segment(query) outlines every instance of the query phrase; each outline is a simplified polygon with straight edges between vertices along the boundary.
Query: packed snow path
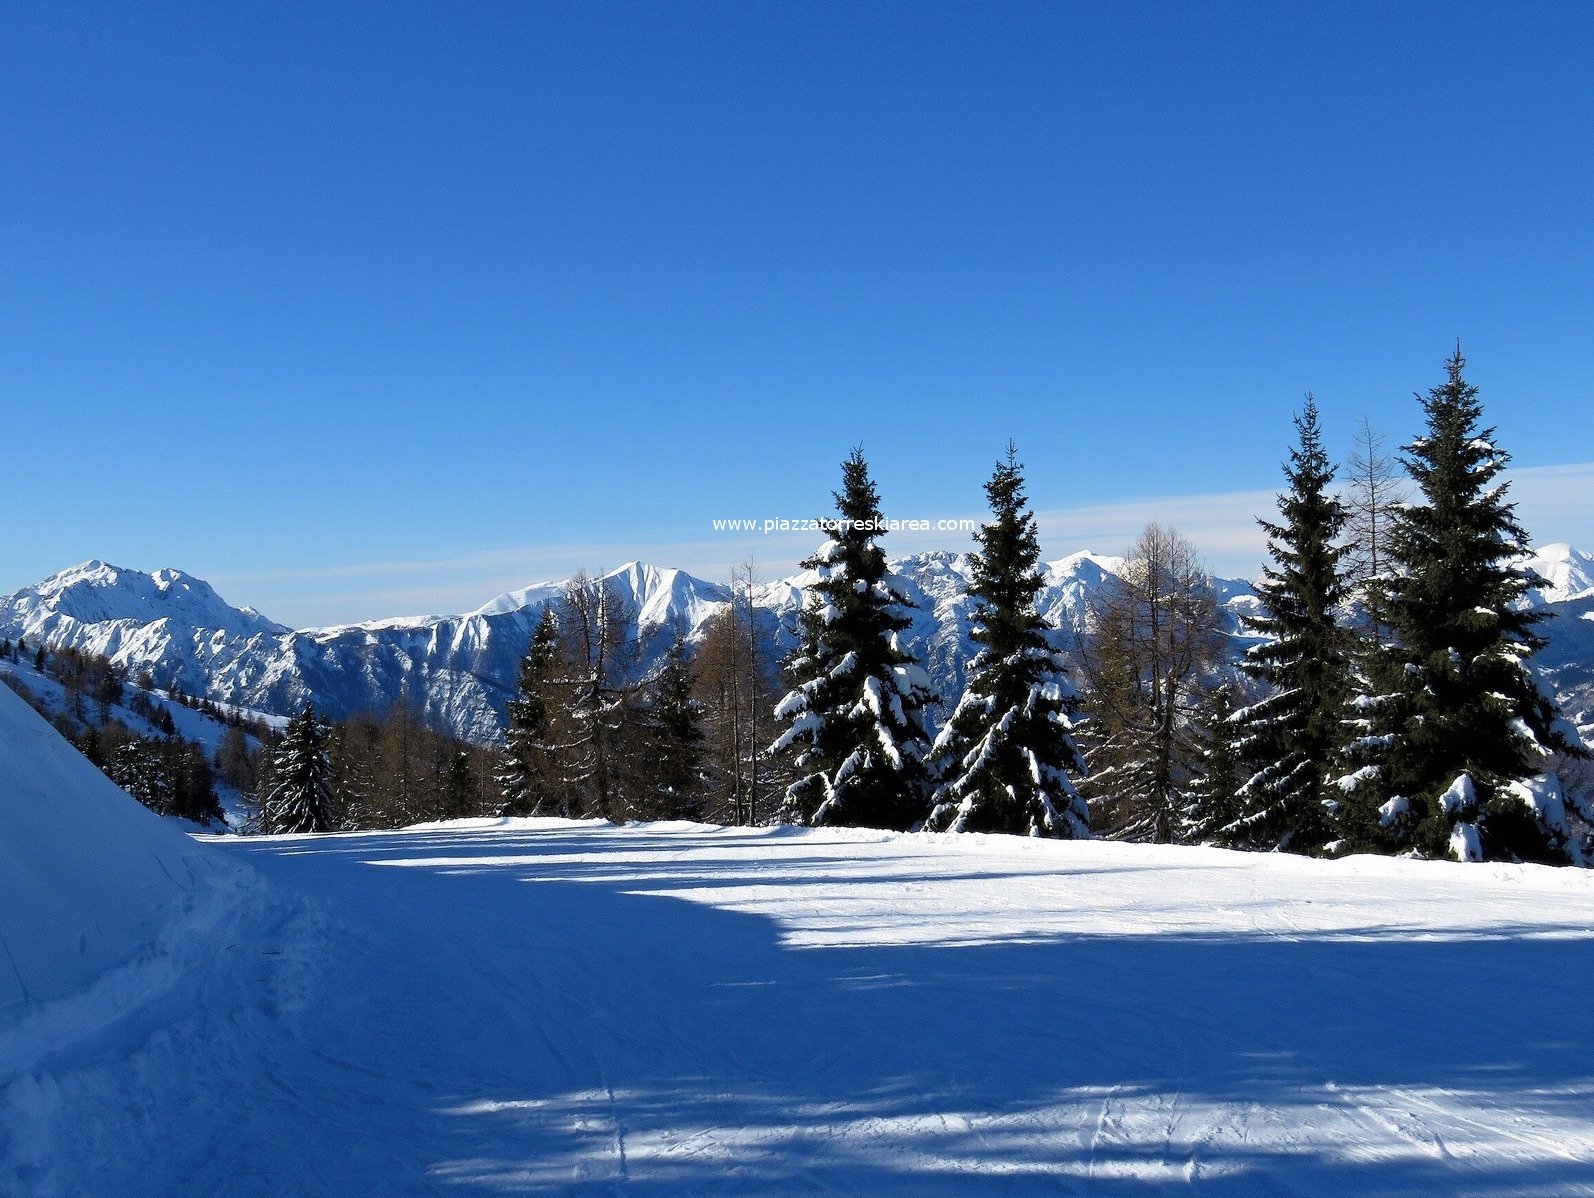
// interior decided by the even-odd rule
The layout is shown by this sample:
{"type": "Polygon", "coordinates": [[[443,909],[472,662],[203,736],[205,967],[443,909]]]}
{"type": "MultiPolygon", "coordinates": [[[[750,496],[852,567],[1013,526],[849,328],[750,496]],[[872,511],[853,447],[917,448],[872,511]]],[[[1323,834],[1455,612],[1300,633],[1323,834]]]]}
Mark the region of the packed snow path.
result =
{"type": "MultiPolygon", "coordinates": [[[[236,945],[239,1013],[193,1026],[179,1010],[162,1009],[204,1095],[126,1154],[128,1193],[185,1195],[541,1192],[929,1194],[975,1192],[1395,1195],[1594,1194],[1594,876],[1582,871],[1358,860],[1332,863],[1214,851],[966,838],[537,821],[424,828],[399,833],[211,842],[255,868],[299,912],[258,943],[236,945]]],[[[68,1142],[116,1136],[115,1116],[84,1111],[68,1142]]]]}

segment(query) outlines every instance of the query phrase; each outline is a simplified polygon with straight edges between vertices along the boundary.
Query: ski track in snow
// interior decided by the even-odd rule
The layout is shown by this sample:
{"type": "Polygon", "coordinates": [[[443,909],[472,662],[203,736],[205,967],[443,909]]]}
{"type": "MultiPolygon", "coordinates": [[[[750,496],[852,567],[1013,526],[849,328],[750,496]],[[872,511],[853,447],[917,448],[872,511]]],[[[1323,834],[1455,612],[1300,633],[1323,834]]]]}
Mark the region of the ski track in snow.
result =
{"type": "Polygon", "coordinates": [[[1008,1194],[1594,1195],[1594,1058],[1587,1016],[1594,963],[1594,877],[1582,871],[1378,861],[1313,862],[1277,855],[1017,839],[517,820],[430,826],[393,833],[207,841],[265,880],[223,912],[188,918],[155,950],[75,998],[34,1011],[0,1047],[0,1192],[110,1196],[584,1193],[906,1195],[995,1191],[1008,1194]]]}

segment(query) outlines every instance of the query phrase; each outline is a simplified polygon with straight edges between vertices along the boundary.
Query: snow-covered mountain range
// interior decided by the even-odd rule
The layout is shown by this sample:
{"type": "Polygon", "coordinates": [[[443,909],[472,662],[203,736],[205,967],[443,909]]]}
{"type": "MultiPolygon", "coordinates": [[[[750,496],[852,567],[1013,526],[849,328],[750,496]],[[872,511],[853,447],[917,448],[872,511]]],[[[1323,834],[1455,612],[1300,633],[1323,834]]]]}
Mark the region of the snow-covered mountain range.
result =
{"type": "MultiPolygon", "coordinates": [[[[551,582],[504,594],[463,615],[392,619],[292,631],[247,608],[229,606],[206,582],[173,569],[142,573],[95,561],[76,566],[0,601],[0,635],[101,653],[137,672],[147,668],[159,683],[264,712],[288,715],[309,698],[333,717],[386,709],[397,702],[413,703],[428,719],[483,743],[498,738],[518,665],[543,607],[558,598],[564,583],[551,582]]],[[[1565,545],[1549,545],[1527,562],[1547,583],[1536,598],[1551,614],[1541,627],[1552,643],[1537,663],[1585,736],[1594,733],[1594,557],[1565,545]]],[[[956,696],[970,652],[967,557],[961,553],[931,552],[902,558],[893,565],[918,608],[906,639],[925,659],[941,694],[956,696]]],[[[728,588],[679,571],[632,562],[604,576],[629,606],[644,667],[663,653],[679,628],[694,636],[729,600],[728,588]]],[[[1078,553],[1048,564],[1041,609],[1061,629],[1081,628],[1090,595],[1123,564],[1120,558],[1078,553]]],[[[778,646],[789,645],[810,575],[800,574],[755,589],[754,608],[778,646]]],[[[1219,579],[1216,584],[1237,650],[1248,640],[1242,620],[1256,610],[1256,594],[1247,581],[1219,579]]]]}

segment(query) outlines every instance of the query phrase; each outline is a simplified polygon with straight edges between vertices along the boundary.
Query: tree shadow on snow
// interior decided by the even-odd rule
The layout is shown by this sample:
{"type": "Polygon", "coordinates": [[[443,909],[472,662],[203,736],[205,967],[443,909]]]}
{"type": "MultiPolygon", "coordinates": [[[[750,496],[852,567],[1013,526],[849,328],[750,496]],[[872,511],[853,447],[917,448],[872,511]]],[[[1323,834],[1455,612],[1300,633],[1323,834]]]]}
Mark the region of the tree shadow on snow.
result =
{"type": "MultiPolygon", "coordinates": [[[[269,874],[310,867],[316,855],[356,853],[368,864],[350,900],[384,904],[394,915],[376,931],[372,957],[430,944],[406,911],[438,909],[474,924],[472,943],[495,945],[492,1003],[470,985],[409,997],[392,1043],[433,1045],[409,1062],[383,1058],[380,1038],[349,1064],[383,1078],[412,1067],[429,1105],[388,1182],[394,1191],[772,1193],[833,1190],[873,1195],[959,1192],[1149,1194],[1194,1189],[1220,1194],[1449,1195],[1594,1193],[1594,1164],[1558,1138],[1570,1126],[1587,1146],[1594,1120],[1594,1064],[1586,1019],[1594,940],[1535,938],[1536,927],[1492,929],[1486,939],[1417,939],[1386,928],[1317,935],[996,936],[983,942],[798,946],[776,919],[670,895],[670,888],[780,884],[749,862],[670,861],[682,838],[630,835],[615,850],[663,858],[606,865],[590,834],[481,835],[438,834],[242,844],[269,874]],[[590,863],[534,860],[583,853],[590,863]],[[421,894],[447,892],[441,909],[421,894]]],[[[795,856],[790,883],[809,882],[831,853],[795,856]]]]}

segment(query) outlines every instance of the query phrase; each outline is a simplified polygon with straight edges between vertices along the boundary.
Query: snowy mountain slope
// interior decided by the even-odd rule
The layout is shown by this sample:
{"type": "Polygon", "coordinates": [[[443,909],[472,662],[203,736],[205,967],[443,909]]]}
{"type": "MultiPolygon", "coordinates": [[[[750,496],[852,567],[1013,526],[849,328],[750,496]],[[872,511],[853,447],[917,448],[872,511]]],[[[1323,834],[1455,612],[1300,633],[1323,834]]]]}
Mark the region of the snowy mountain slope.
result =
{"type": "MultiPolygon", "coordinates": [[[[396,833],[234,840],[218,846],[303,903],[340,912],[285,1016],[244,1009],[210,1034],[168,1014],[194,1052],[176,1061],[102,1053],[96,1104],[67,1103],[35,1134],[61,1192],[129,1196],[541,1193],[957,1195],[963,1193],[1398,1196],[1594,1195],[1594,1105],[1584,999],[1594,964],[1594,877],[1582,871],[1351,858],[1340,861],[1090,842],[536,820],[433,825],[396,833]]],[[[241,936],[221,970],[253,971],[304,951],[277,931],[241,936]]]]}
{"type": "Polygon", "coordinates": [[[1536,592],[1536,597],[1545,604],[1558,604],[1594,597],[1594,557],[1563,543],[1553,543],[1538,549],[1522,563],[1550,584],[1536,592]]]}
{"type": "MultiPolygon", "coordinates": [[[[177,736],[201,746],[208,760],[214,758],[229,727],[223,722],[175,701],[158,690],[146,690],[127,683],[123,703],[110,706],[105,715],[125,725],[137,737],[156,738],[165,734],[129,705],[136,694],[153,707],[164,711],[170,716],[177,736]]],[[[64,687],[56,679],[34,669],[29,659],[13,663],[0,663],[0,684],[21,685],[37,701],[48,707],[52,718],[71,709],[64,687]]],[[[248,805],[243,795],[219,779],[214,780],[214,788],[229,825],[235,829],[241,827],[248,815],[248,805]]],[[[285,718],[241,709],[238,713],[250,720],[260,720],[279,729],[288,722],[285,718]]],[[[97,703],[84,704],[82,723],[101,725],[97,703]]],[[[250,745],[258,745],[257,740],[246,731],[250,745]]]]}
{"type": "Polygon", "coordinates": [[[10,597],[3,603],[7,621],[19,634],[59,642],[68,628],[97,625],[139,628],[164,621],[177,628],[216,631],[230,638],[280,634],[289,631],[248,608],[235,608],[225,602],[208,583],[177,570],[165,569],[149,574],[118,568],[99,561],[91,561],[59,573],[10,597]]]}
{"type": "Polygon", "coordinates": [[[117,788],[8,687],[0,684],[0,909],[7,913],[0,926],[0,1028],[24,1005],[47,1003],[73,993],[152,943],[175,913],[209,882],[214,855],[117,788]]]}
{"type": "MultiPolygon", "coordinates": [[[[191,1145],[203,1157],[212,1139],[246,1126],[248,1112],[229,1098],[227,1087],[240,1044],[291,1035],[299,982],[317,955],[313,918],[277,903],[246,863],[198,843],[115,787],[7,686],[0,685],[0,997],[0,1194],[22,1196],[162,1193],[166,1185],[143,1177],[141,1162],[191,1145]],[[111,1143],[117,1182],[105,1187],[106,1162],[92,1153],[111,1143]]],[[[212,1193],[235,1192],[232,1181],[212,1178],[212,1193]]]]}
{"type": "MultiPolygon", "coordinates": [[[[159,578],[187,579],[173,570],[147,576],[90,562],[0,602],[0,635],[40,637],[106,654],[136,670],[149,667],[159,682],[175,681],[191,692],[277,715],[290,714],[309,698],[336,718],[410,702],[428,719],[469,739],[488,743],[499,736],[517,668],[544,605],[557,601],[564,583],[544,583],[499,596],[469,614],[379,621],[289,632],[251,612],[229,608],[196,579],[161,589],[159,578]],[[138,612],[158,613],[150,597],[170,593],[200,597],[181,605],[182,624],[170,613],[138,625],[138,612]]],[[[936,689],[950,698],[961,691],[964,665],[971,656],[967,558],[955,552],[930,552],[902,558],[892,565],[917,609],[905,638],[910,648],[924,654],[936,689]]],[[[676,571],[631,562],[604,577],[626,600],[633,614],[644,669],[661,656],[678,628],[694,634],[729,600],[726,588],[676,571]]],[[[1562,700],[1575,710],[1594,710],[1594,654],[1588,653],[1580,605],[1594,596],[1549,601],[1545,631],[1557,648],[1552,680],[1562,700]]],[[[1043,613],[1065,631],[1082,627],[1091,595],[1121,567],[1122,559],[1081,552],[1048,564],[1043,613]]],[[[781,651],[791,646],[808,576],[800,574],[759,586],[753,597],[759,620],[781,651]]],[[[1534,567],[1555,583],[1548,596],[1576,596],[1589,578],[1590,558],[1563,546],[1547,546],[1534,567]]],[[[1236,654],[1252,641],[1242,621],[1258,609],[1253,587],[1243,580],[1218,579],[1216,584],[1236,654]]]]}

